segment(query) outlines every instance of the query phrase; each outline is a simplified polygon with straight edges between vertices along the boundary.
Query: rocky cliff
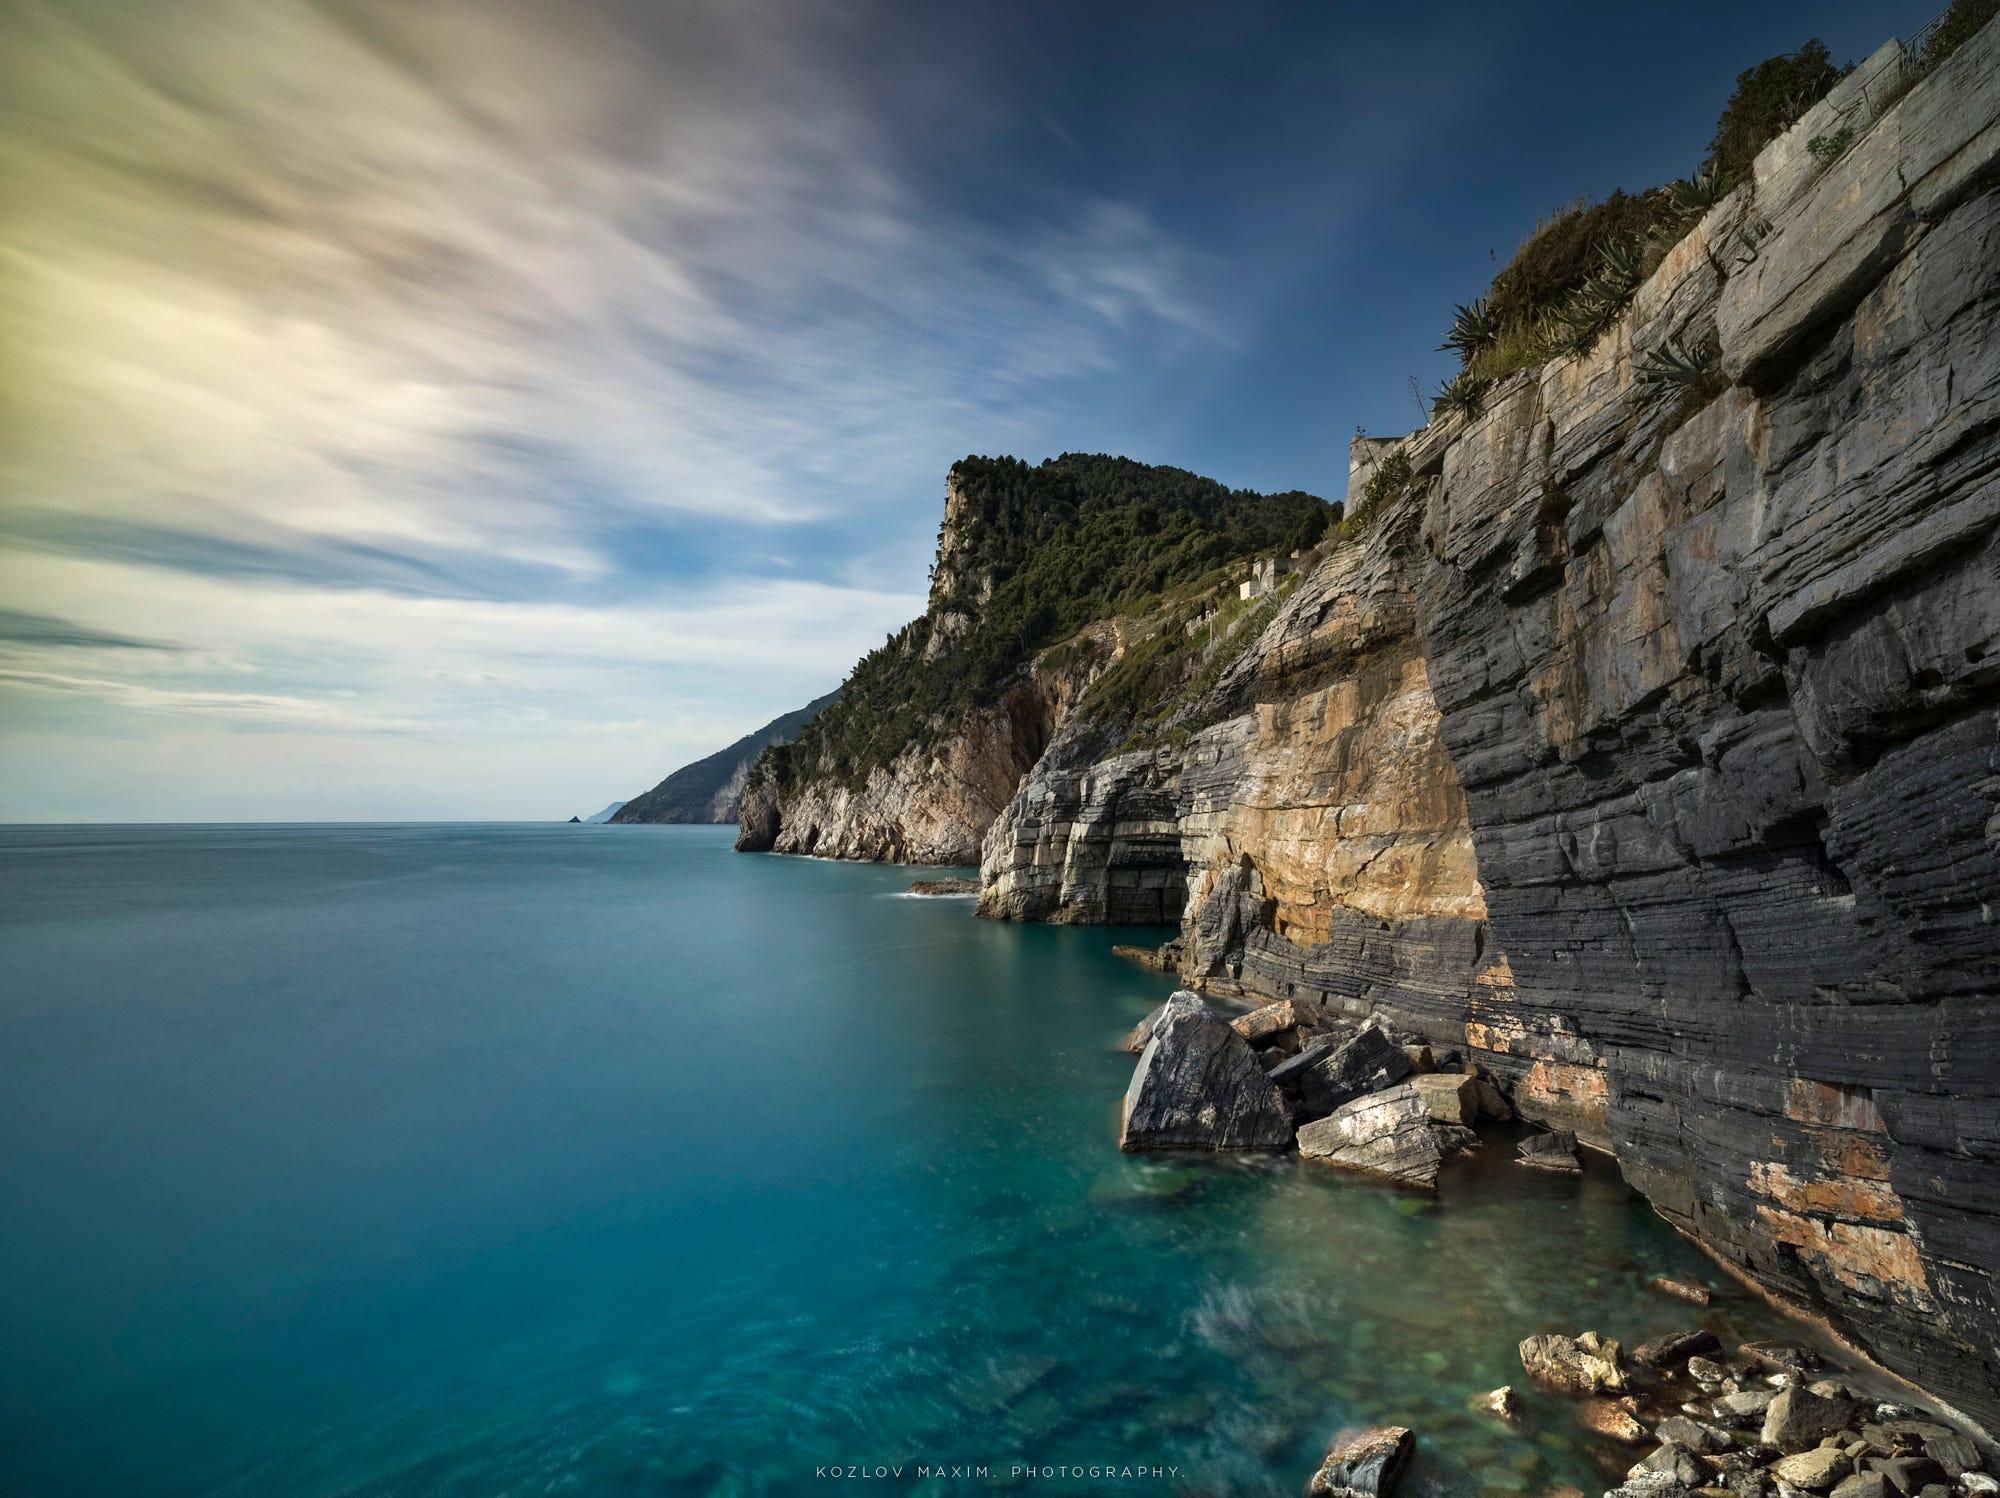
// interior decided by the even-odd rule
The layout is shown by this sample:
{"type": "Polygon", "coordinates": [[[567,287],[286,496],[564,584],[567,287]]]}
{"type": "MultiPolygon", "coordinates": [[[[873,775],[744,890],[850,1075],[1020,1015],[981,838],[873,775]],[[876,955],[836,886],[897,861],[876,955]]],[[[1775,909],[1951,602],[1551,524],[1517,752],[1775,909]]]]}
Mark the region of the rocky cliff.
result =
{"type": "Polygon", "coordinates": [[[1529,1117],[1569,1127],[1609,1152],[1660,1211],[1749,1278],[1800,1305],[1992,1429],[2000,1425],[2000,484],[2000,22],[1923,78],[1892,42],[1758,157],[1754,173],[1678,241],[1589,348],[1515,375],[1405,440],[1356,442],[1350,492],[1380,501],[1372,527],[1326,554],[1239,655],[1125,734],[1081,694],[984,840],[982,913],[1021,919],[1169,921],[1180,928],[1166,954],[1194,986],[1370,1012],[1479,1056],[1529,1117]]]}
{"type": "Polygon", "coordinates": [[[673,772],[647,792],[610,809],[608,820],[618,823],[737,823],[751,767],[769,745],[790,742],[804,726],[838,699],[837,690],[777,718],[712,755],[673,772]]]}
{"type": "Polygon", "coordinates": [[[1032,466],[1014,459],[968,458],[951,469],[927,611],[857,665],[836,704],[787,745],[764,754],[751,774],[741,809],[738,849],[937,864],[977,863],[984,835],[1043,753],[1080,695],[1130,638],[1186,624],[1204,601],[1234,590],[1251,556],[1322,534],[1333,514],[1323,500],[1301,493],[1266,495],[1234,490],[1181,470],[1097,455],[1070,454],[1032,466]]]}

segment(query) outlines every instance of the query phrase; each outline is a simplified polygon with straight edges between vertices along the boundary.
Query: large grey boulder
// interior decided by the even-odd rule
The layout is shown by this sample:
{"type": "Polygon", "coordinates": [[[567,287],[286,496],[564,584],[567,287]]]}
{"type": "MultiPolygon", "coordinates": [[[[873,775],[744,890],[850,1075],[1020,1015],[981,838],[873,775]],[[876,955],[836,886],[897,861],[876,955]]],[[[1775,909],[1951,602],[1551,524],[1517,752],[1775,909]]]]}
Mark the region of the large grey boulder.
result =
{"type": "Polygon", "coordinates": [[[1308,1498],[1379,1498],[1392,1493],[1415,1444],[1410,1429],[1399,1426],[1390,1426],[1340,1433],[1330,1445],[1320,1467],[1307,1485],[1308,1498]]]}
{"type": "Polygon", "coordinates": [[[1296,1074],[1296,1087],[1306,1116],[1323,1118],[1354,1099],[1386,1089],[1409,1075],[1413,1067],[1406,1053],[1379,1029],[1368,1025],[1296,1074]]]}
{"type": "Polygon", "coordinates": [[[1761,1435],[1762,1444],[1786,1453],[1797,1453],[1816,1446],[1826,1437],[1842,1431],[1854,1416],[1854,1405],[1845,1398],[1817,1394],[1805,1387],[1794,1386],[1782,1390],[1766,1410],[1761,1435]]]}
{"type": "Polygon", "coordinates": [[[1273,1150],[1285,1148],[1292,1139],[1291,1110],[1281,1091],[1271,1082],[1248,1043],[1226,1023],[1209,1013],[1181,1011],[1169,1014],[1151,1035],[1136,1067],[1125,1098],[1120,1148],[1128,1152],[1180,1149],[1233,1150],[1273,1150]]]}
{"type": "Polygon", "coordinates": [[[1305,1157],[1434,1189],[1440,1167],[1447,1157],[1477,1143],[1470,1130],[1436,1124],[1419,1092],[1408,1083],[1349,1102],[1325,1118],[1306,1124],[1298,1132],[1299,1150],[1305,1157]]]}
{"type": "Polygon", "coordinates": [[[1124,1049],[1135,1055],[1142,1053],[1155,1032],[1170,1017],[1181,1014],[1205,1014],[1210,1012],[1200,996],[1189,990],[1178,990],[1163,1003],[1141,1019],[1124,1040],[1124,1049]]]}

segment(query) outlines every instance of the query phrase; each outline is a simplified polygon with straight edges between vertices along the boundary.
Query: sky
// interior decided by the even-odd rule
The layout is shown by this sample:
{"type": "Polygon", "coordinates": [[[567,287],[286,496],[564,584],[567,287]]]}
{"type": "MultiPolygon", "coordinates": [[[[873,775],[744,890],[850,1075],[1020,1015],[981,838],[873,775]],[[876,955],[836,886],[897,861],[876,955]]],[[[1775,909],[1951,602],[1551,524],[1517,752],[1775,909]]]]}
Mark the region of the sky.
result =
{"type": "Polygon", "coordinates": [[[1342,494],[1351,434],[1409,430],[1451,363],[1436,347],[1454,304],[1477,296],[1542,214],[1580,195],[1648,187],[1696,164],[1737,71],[1817,35],[1846,60],[1929,20],[1934,3],[1393,5],[957,0],[0,0],[0,707],[0,822],[539,819],[591,813],[834,686],[858,656],[920,610],[949,464],[968,453],[1118,452],[1252,488],[1342,494]]]}

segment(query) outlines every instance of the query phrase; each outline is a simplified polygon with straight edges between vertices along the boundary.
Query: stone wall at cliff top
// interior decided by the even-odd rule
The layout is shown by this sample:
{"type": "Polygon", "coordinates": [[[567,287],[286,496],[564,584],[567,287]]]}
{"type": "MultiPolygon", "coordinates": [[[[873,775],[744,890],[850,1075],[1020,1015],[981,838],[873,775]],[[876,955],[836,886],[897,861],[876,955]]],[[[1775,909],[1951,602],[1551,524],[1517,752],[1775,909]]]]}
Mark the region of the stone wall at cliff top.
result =
{"type": "MultiPolygon", "coordinates": [[[[1806,1308],[1992,1430],[2000,1427],[2000,180],[2000,22],[1897,100],[1902,51],[1891,43],[1761,159],[1758,172],[1674,249],[1597,346],[1494,389],[1476,418],[1445,417],[1401,443],[1416,482],[1367,537],[1328,556],[1215,688],[1205,727],[1185,740],[1098,760],[1074,725],[1056,739],[985,840],[983,913],[1023,919],[1132,919],[1177,901],[1183,974],[1209,990],[1316,999],[1466,1047],[1507,1082],[1528,1116],[1578,1127],[1670,1218],[1748,1276],[1806,1308]],[[1648,353],[1671,339],[1694,348],[1715,331],[1730,388],[1692,415],[1638,378],[1648,353]],[[1859,131],[1847,154],[1824,167],[1800,148],[1839,120],[1859,131]]],[[[1356,481],[1385,455],[1358,444],[1356,481]]]]}

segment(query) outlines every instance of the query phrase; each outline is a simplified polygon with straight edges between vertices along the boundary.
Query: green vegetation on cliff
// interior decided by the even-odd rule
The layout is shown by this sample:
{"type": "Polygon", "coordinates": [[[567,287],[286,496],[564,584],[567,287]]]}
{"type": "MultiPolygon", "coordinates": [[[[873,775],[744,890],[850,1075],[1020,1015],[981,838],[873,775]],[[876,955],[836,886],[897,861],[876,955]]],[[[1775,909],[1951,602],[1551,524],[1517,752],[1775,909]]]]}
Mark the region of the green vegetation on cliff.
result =
{"type": "MultiPolygon", "coordinates": [[[[1616,191],[1600,201],[1580,198],[1542,220],[1480,298],[1457,309],[1443,346],[1460,354],[1461,371],[1437,393],[1433,414],[1476,413],[1487,388],[1521,369],[1536,367],[1559,353],[1586,351],[1623,310],[1642,281],[1703,214],[1747,176],[1757,153],[1828,93],[1853,67],[1834,65],[1824,44],[1813,38],[1794,52],[1773,56],[1740,73],[1720,114],[1704,162],[1685,179],[1634,194],[1616,191]]],[[[1975,10],[1996,0],[1959,0],[1975,10]]]]}
{"type": "Polygon", "coordinates": [[[735,820],[740,792],[731,794],[731,782],[769,746],[793,739],[804,726],[838,699],[836,690],[766,724],[718,752],[675,771],[650,790],[626,802],[608,820],[623,824],[731,822],[735,820]]]}
{"type": "Polygon", "coordinates": [[[1068,454],[1034,465],[1012,458],[967,457],[952,470],[960,503],[951,519],[956,534],[940,537],[949,565],[931,611],[904,628],[856,665],[837,704],[811,722],[792,744],[770,750],[759,768],[783,787],[798,775],[829,775],[850,785],[971,708],[990,707],[1037,654],[1097,620],[1149,611],[1164,594],[1199,583],[1214,587],[1228,564],[1288,547],[1296,536],[1324,534],[1338,510],[1316,496],[1298,492],[1269,495],[1227,487],[1186,471],[1100,455],[1068,454]]]}

